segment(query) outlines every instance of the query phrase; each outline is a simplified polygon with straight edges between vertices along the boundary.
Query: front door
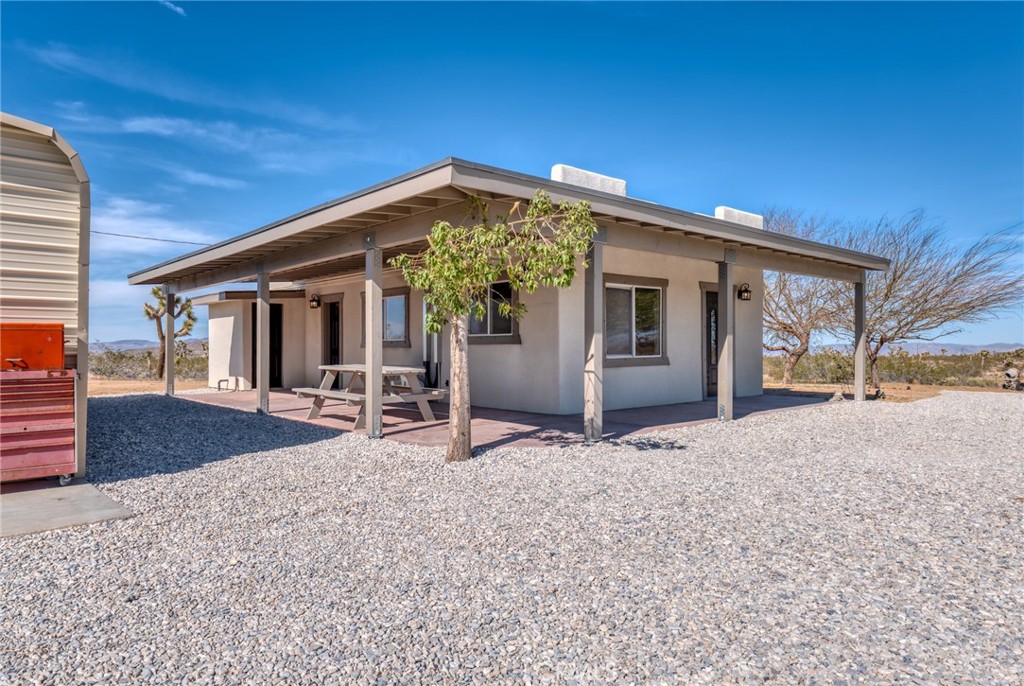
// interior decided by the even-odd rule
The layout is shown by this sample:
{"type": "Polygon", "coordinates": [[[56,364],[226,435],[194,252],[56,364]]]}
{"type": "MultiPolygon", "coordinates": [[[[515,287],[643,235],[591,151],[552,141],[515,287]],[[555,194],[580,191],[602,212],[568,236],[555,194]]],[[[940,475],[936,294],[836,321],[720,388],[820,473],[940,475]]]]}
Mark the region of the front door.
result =
{"type": "MultiPolygon", "coordinates": [[[[324,364],[342,364],[341,331],[341,301],[336,301],[325,302],[323,318],[324,334],[322,359],[324,364]]],[[[339,374],[334,387],[340,390],[342,380],[339,374]]]]}
{"type": "MultiPolygon", "coordinates": [[[[270,367],[270,388],[279,388],[283,386],[282,370],[283,364],[282,350],[283,336],[283,305],[271,303],[270,308],[270,345],[269,349],[270,367]]],[[[252,322],[251,331],[251,358],[252,362],[251,371],[254,389],[258,384],[258,365],[257,342],[258,336],[256,303],[251,303],[251,318],[252,322]]]]}
{"type": "Polygon", "coordinates": [[[704,291],[704,348],[706,397],[717,395],[718,338],[718,293],[713,291],[704,291]]]}

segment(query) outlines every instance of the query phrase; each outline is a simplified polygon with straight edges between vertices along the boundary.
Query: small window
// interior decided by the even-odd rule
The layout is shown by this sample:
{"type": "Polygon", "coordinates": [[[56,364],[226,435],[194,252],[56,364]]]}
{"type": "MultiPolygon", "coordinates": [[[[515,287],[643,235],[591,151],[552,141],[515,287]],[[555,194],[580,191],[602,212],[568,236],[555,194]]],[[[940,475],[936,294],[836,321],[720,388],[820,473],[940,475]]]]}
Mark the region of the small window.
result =
{"type": "Polygon", "coordinates": [[[504,303],[515,306],[518,300],[518,295],[507,280],[493,283],[488,287],[483,319],[479,319],[472,313],[469,318],[469,343],[474,344],[521,344],[519,333],[519,323],[510,316],[503,316],[500,311],[500,305],[504,303]]]}
{"type": "Polygon", "coordinates": [[[510,283],[506,281],[491,284],[488,289],[488,298],[483,319],[479,319],[474,315],[470,315],[469,334],[475,336],[507,336],[513,334],[513,319],[509,316],[505,316],[500,313],[500,305],[506,303],[510,306],[514,304],[513,299],[513,293],[510,283]]]}
{"type": "Polygon", "coordinates": [[[605,288],[605,322],[606,354],[607,358],[654,358],[663,356],[663,289],[658,287],[618,284],[607,284],[605,288]]]}
{"type": "MultiPolygon", "coordinates": [[[[382,339],[384,347],[410,347],[409,330],[409,288],[384,289],[382,300],[382,339]]],[[[361,338],[361,347],[365,347],[365,292],[361,294],[361,311],[360,316],[361,338]]]]}
{"type": "Polygon", "coordinates": [[[407,304],[407,294],[383,297],[383,314],[384,318],[383,335],[383,340],[389,342],[400,342],[406,340],[408,329],[406,315],[408,309],[407,304]]]}

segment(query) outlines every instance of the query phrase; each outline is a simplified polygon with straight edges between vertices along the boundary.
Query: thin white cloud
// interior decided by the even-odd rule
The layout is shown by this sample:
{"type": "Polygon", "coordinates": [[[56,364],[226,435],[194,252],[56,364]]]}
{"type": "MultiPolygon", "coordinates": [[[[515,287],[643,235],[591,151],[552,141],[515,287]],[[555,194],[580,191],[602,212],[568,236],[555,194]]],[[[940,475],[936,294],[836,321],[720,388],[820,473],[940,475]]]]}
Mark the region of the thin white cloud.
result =
{"type": "Polygon", "coordinates": [[[117,59],[91,57],[77,52],[62,44],[52,43],[44,47],[25,46],[24,50],[36,60],[55,69],[96,79],[133,91],[152,94],[173,101],[245,112],[322,131],[357,131],[357,124],[351,116],[328,113],[318,108],[300,103],[256,98],[248,94],[227,92],[211,84],[150,65],[145,65],[129,57],[117,59]]]}
{"type": "Polygon", "coordinates": [[[164,137],[173,137],[187,140],[191,139],[215,144],[218,148],[241,153],[258,154],[264,149],[290,146],[294,146],[302,142],[302,137],[271,127],[243,127],[233,122],[223,121],[206,122],[198,120],[157,116],[135,117],[109,123],[127,133],[149,134],[164,137]]]}
{"type": "Polygon", "coordinates": [[[193,224],[168,218],[168,206],[125,197],[116,196],[107,199],[93,208],[91,225],[94,232],[90,239],[92,263],[112,264],[118,261],[135,257],[148,257],[153,262],[187,252],[200,247],[177,243],[168,243],[146,239],[151,238],[209,244],[219,240],[208,231],[197,227],[193,224]],[[139,236],[143,238],[125,238],[124,235],[139,236]],[[112,236],[106,234],[122,234],[122,236],[112,236]]]}
{"type": "Polygon", "coordinates": [[[174,4],[168,0],[158,0],[159,3],[173,12],[183,17],[187,17],[185,10],[181,7],[174,4]]]}
{"type": "Polygon", "coordinates": [[[266,171],[309,174],[321,173],[333,168],[356,164],[382,164],[408,166],[414,163],[414,155],[407,150],[341,133],[326,137],[315,137],[267,126],[243,126],[235,122],[222,120],[208,121],[179,117],[155,116],[137,116],[120,119],[92,114],[83,102],[56,102],[60,117],[70,124],[67,129],[104,134],[134,134],[176,139],[187,145],[247,156],[256,164],[247,167],[266,171]]]}
{"type": "Polygon", "coordinates": [[[169,166],[165,169],[170,173],[180,182],[192,185],[224,189],[239,189],[248,185],[243,181],[237,179],[215,175],[200,171],[178,166],[169,166]]]}
{"type": "Polygon", "coordinates": [[[152,286],[133,286],[129,285],[126,278],[120,279],[91,279],[89,286],[90,308],[117,307],[135,307],[141,315],[143,303],[148,300],[152,286]]]}

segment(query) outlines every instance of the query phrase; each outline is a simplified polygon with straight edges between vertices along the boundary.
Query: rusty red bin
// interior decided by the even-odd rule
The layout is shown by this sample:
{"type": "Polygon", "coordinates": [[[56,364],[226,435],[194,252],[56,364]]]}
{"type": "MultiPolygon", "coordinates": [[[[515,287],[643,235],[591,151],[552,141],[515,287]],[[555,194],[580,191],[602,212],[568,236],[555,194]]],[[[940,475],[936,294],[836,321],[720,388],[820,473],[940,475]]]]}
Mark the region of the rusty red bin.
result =
{"type": "Polygon", "coordinates": [[[0,357],[4,365],[0,372],[0,482],[59,476],[62,483],[68,482],[76,471],[75,416],[76,370],[64,368],[63,326],[59,324],[22,324],[2,323],[0,327],[0,357]]]}

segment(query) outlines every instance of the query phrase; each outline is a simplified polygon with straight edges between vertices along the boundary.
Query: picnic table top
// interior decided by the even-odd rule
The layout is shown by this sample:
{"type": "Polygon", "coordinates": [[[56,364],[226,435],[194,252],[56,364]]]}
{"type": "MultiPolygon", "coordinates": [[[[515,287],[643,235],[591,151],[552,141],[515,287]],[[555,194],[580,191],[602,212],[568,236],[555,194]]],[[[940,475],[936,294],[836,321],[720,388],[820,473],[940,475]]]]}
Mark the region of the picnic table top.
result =
{"type": "MultiPolygon", "coordinates": [[[[328,371],[350,373],[365,374],[366,369],[366,365],[361,363],[353,363],[349,364],[335,364],[319,365],[320,371],[328,371]]],[[[422,368],[399,366],[385,365],[381,368],[383,376],[395,376],[424,373],[422,368]]]]}

